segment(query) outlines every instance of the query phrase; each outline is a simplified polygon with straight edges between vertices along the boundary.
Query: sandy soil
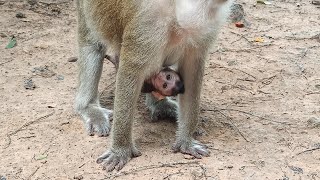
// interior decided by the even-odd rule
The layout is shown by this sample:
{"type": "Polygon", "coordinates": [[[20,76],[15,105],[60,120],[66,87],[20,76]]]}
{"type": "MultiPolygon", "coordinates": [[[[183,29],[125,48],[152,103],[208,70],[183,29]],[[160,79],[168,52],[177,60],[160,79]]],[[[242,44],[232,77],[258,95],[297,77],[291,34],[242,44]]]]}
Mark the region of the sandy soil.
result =
{"type": "MultiPolygon", "coordinates": [[[[244,28],[238,28],[231,24],[225,26],[207,65],[203,90],[200,116],[203,133],[197,138],[209,146],[211,153],[210,157],[199,160],[180,154],[174,154],[170,148],[175,138],[176,125],[169,121],[152,123],[145,106],[140,104],[134,127],[135,139],[143,153],[141,157],[132,159],[121,172],[106,173],[95,161],[98,156],[105,151],[110,141],[110,137],[87,136],[79,116],[75,114],[72,108],[77,81],[77,65],[67,59],[77,56],[76,41],[76,15],[74,2],[55,0],[0,0],[0,7],[0,153],[0,179],[153,179],[278,179],[284,180],[299,179],[320,179],[320,133],[319,129],[320,107],[320,9],[309,1],[290,0],[272,1],[271,5],[258,4],[254,1],[245,0],[241,2],[245,10],[247,19],[251,26],[244,28]],[[17,46],[11,49],[4,49],[13,34],[17,40],[17,46]],[[18,12],[24,13],[25,18],[16,18],[18,12]],[[263,42],[255,42],[258,37],[263,38],[263,42]]],[[[113,65],[106,61],[100,89],[103,105],[112,108],[112,92],[114,87],[115,73],[113,65]]]]}

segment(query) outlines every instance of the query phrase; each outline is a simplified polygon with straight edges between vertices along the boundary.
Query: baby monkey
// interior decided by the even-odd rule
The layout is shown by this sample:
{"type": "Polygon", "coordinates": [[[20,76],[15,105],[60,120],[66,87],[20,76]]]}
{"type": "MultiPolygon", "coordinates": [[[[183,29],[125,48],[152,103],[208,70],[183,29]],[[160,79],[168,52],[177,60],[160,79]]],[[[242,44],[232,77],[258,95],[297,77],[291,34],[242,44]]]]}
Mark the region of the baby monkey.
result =
{"type": "MultiPolygon", "coordinates": [[[[163,99],[167,96],[175,96],[178,94],[183,94],[185,90],[183,81],[179,73],[178,73],[174,70],[168,67],[164,67],[159,73],[154,75],[148,79],[144,81],[144,83],[141,92],[144,93],[152,93],[154,97],[158,100],[162,100],[163,99]]],[[[108,55],[104,56],[108,61],[112,62],[115,66],[116,70],[118,70],[119,65],[119,61],[118,56],[113,57],[108,55]]]]}
{"type": "Polygon", "coordinates": [[[181,77],[177,72],[172,69],[168,67],[165,67],[157,74],[144,81],[144,83],[141,92],[144,93],[152,93],[157,100],[161,100],[165,98],[165,96],[176,96],[177,94],[181,94],[185,91],[183,82],[181,77]]]}

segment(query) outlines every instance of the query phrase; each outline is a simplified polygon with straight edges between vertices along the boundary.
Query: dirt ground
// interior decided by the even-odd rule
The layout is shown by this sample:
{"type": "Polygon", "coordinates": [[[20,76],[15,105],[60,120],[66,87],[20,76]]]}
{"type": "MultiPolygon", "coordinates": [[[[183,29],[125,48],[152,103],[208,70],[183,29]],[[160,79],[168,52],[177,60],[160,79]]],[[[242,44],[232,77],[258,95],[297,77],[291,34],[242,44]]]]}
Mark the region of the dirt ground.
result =
{"type": "MultiPolygon", "coordinates": [[[[210,54],[210,59],[207,64],[201,102],[200,125],[203,131],[198,139],[208,145],[212,156],[198,160],[179,153],[174,154],[171,149],[175,136],[176,124],[169,121],[151,122],[146,108],[143,104],[139,105],[134,126],[135,139],[143,154],[141,157],[132,159],[120,172],[107,173],[95,162],[98,156],[106,150],[110,142],[110,137],[87,136],[80,117],[72,111],[77,82],[77,67],[75,62],[69,62],[71,57],[77,57],[76,40],[76,15],[74,2],[58,0],[0,0],[0,153],[0,179],[123,179],[207,179],[214,180],[235,179],[268,179],[272,180],[313,179],[320,179],[320,8],[309,0],[288,0],[274,1],[270,4],[258,4],[252,0],[237,1],[244,6],[247,21],[252,25],[244,28],[238,28],[232,23],[227,24],[222,30],[215,48],[210,54]],[[5,49],[11,36],[16,36],[17,45],[10,49],[5,49]]],[[[115,78],[114,66],[106,60],[100,88],[102,104],[112,109],[112,95],[115,78]]]]}

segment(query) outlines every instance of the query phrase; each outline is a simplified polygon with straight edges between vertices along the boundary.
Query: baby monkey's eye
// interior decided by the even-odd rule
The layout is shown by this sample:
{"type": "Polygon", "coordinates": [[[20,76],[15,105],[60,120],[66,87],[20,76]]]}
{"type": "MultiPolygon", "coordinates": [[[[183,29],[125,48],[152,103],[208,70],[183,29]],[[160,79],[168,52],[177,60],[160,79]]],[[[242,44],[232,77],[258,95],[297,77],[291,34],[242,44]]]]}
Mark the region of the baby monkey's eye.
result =
{"type": "Polygon", "coordinates": [[[166,74],[166,79],[169,80],[171,79],[171,75],[169,73],[167,76],[166,74]]]}
{"type": "Polygon", "coordinates": [[[167,87],[167,83],[164,83],[163,86],[164,89],[168,88],[167,87]]]}

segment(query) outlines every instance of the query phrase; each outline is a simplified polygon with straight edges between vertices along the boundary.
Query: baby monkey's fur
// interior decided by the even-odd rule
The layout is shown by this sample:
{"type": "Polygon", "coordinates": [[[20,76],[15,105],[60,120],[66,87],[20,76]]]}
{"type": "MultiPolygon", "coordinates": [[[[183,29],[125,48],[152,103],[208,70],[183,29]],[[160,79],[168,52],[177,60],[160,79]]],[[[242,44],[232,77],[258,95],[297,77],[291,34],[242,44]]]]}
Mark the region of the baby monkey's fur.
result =
{"type": "Polygon", "coordinates": [[[173,148],[175,152],[187,153],[198,158],[209,155],[207,148],[192,137],[198,122],[199,104],[201,87],[204,71],[205,62],[209,49],[215,41],[219,29],[225,18],[232,0],[77,0],[78,20],[79,68],[79,84],[75,106],[76,110],[82,116],[88,134],[92,135],[96,133],[101,136],[109,135],[110,129],[109,116],[112,111],[101,107],[99,102],[98,91],[99,80],[101,75],[104,57],[107,49],[112,49],[116,57],[119,57],[120,61],[116,79],[116,84],[111,145],[108,150],[98,158],[97,162],[100,163],[110,171],[115,169],[120,170],[133,157],[142,155],[133,141],[132,132],[133,117],[137,102],[144,80],[149,78],[165,66],[176,65],[179,73],[184,80],[185,92],[178,97],[179,107],[174,101],[167,99],[160,106],[150,94],[147,98],[147,104],[154,114],[159,117],[165,115],[178,117],[178,129],[176,135],[176,141],[173,148]]]}

